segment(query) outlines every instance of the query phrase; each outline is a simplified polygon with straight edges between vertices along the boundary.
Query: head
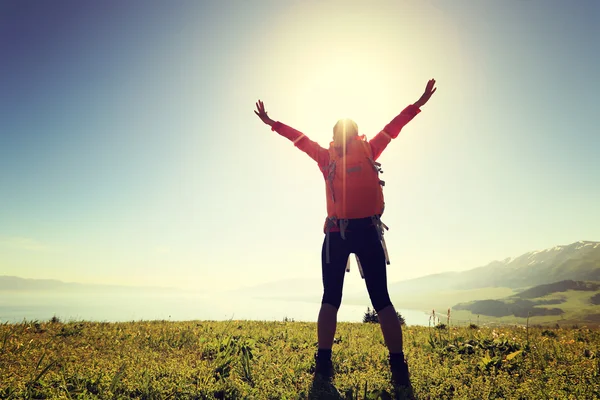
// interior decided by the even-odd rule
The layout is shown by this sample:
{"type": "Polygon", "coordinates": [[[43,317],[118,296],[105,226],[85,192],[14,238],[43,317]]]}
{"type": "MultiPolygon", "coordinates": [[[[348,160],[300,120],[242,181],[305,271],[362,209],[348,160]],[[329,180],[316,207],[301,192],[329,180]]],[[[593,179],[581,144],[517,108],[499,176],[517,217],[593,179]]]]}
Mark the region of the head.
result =
{"type": "Polygon", "coordinates": [[[336,147],[343,146],[351,139],[358,136],[358,129],[357,125],[353,120],[349,119],[340,119],[335,125],[333,129],[333,145],[336,147]]]}

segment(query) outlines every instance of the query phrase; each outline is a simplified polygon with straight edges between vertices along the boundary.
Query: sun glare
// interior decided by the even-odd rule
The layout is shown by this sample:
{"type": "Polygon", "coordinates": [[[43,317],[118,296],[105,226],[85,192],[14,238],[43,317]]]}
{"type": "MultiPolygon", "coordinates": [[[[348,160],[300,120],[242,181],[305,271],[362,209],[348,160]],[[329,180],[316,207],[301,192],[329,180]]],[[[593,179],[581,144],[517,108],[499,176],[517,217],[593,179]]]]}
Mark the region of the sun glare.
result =
{"type": "Polygon", "coordinates": [[[313,138],[323,145],[327,144],[331,139],[334,124],[340,119],[349,118],[355,121],[359,126],[359,132],[371,137],[375,132],[370,132],[383,122],[377,119],[383,104],[389,104],[390,100],[386,91],[382,75],[377,73],[377,68],[368,61],[357,61],[349,63],[338,59],[322,59],[307,70],[305,78],[299,84],[296,91],[298,111],[302,114],[310,115],[310,119],[302,122],[304,127],[312,132],[313,138]]]}
{"type": "Polygon", "coordinates": [[[277,105],[292,110],[289,116],[299,128],[322,145],[327,145],[332,137],[333,126],[339,119],[350,118],[358,124],[359,132],[371,138],[392,118],[419,95],[427,78],[416,80],[423,73],[419,69],[419,61],[424,53],[423,44],[412,40],[412,28],[408,23],[399,28],[407,34],[391,34],[388,28],[389,16],[378,16],[380,24],[370,24],[359,13],[324,5],[320,13],[305,14],[299,5],[292,17],[279,27],[277,40],[271,45],[275,53],[280,54],[280,62],[272,66],[272,75],[277,77],[278,93],[286,93],[287,99],[277,105]],[[307,32],[301,37],[291,34],[298,31],[307,32]]]}

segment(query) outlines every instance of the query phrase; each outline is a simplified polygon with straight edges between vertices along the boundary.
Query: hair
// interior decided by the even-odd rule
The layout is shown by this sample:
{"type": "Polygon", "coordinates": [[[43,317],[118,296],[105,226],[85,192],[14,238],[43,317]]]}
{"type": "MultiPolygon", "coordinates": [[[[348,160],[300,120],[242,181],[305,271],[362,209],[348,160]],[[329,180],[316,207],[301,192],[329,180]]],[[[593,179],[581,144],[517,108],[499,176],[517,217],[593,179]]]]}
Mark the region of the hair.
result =
{"type": "Polygon", "coordinates": [[[333,143],[332,143],[334,147],[344,147],[348,140],[357,136],[358,136],[358,126],[353,120],[349,119],[341,119],[334,125],[333,130],[333,143]]]}

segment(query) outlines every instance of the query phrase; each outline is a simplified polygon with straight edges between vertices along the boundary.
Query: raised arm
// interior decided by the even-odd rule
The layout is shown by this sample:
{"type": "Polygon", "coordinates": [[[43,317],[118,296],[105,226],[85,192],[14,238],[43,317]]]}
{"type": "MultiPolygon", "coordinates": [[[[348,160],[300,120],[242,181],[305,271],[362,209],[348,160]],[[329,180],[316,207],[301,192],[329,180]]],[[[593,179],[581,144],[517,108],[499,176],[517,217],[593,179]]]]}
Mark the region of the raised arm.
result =
{"type": "Polygon", "coordinates": [[[435,80],[431,78],[428,82],[425,90],[422,96],[414,103],[408,106],[389,123],[374,137],[369,142],[371,146],[374,161],[376,160],[391,141],[397,137],[404,126],[410,122],[415,116],[421,112],[420,108],[428,101],[436,90],[435,85],[435,80]]]}
{"type": "Polygon", "coordinates": [[[257,116],[266,124],[270,126],[272,131],[274,131],[290,140],[296,147],[304,152],[319,164],[319,166],[327,165],[329,161],[329,155],[328,151],[299,131],[278,121],[275,121],[270,118],[265,110],[263,102],[259,99],[256,104],[257,110],[254,111],[257,116]]]}

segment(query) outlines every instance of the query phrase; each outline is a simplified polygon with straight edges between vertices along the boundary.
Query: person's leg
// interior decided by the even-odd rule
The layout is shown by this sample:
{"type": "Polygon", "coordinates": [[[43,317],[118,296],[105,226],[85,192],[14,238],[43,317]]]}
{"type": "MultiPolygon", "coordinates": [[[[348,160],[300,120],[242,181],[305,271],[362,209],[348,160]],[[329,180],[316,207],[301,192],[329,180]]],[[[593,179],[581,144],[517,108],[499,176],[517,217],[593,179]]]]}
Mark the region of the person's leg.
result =
{"type": "Polygon", "coordinates": [[[316,360],[316,373],[328,378],[332,376],[331,352],[337,324],[337,312],[341,304],[344,277],[346,264],[349,254],[348,245],[346,241],[342,239],[339,233],[332,232],[330,235],[329,250],[330,258],[329,263],[326,262],[326,241],[324,241],[322,249],[322,267],[323,295],[322,302],[318,317],[317,326],[318,348],[316,360]]]}
{"type": "Polygon", "coordinates": [[[341,304],[344,278],[346,265],[349,255],[349,247],[346,240],[342,239],[338,232],[330,232],[329,251],[329,263],[326,262],[326,241],[324,241],[322,249],[322,270],[323,292],[322,303],[318,318],[318,343],[320,349],[331,349],[333,342],[336,329],[337,319],[337,312],[341,304]]]}
{"type": "Polygon", "coordinates": [[[331,350],[333,344],[337,323],[337,316],[338,308],[328,303],[322,303],[318,316],[317,327],[318,344],[319,350],[331,350]]]}
{"type": "Polygon", "coordinates": [[[364,230],[364,232],[356,243],[356,253],[361,263],[367,288],[373,307],[377,313],[386,345],[391,353],[397,353],[402,351],[402,334],[400,321],[393,306],[388,293],[385,254],[377,233],[374,229],[364,230]]]}
{"type": "Polygon", "coordinates": [[[408,368],[404,359],[402,331],[400,321],[388,294],[385,254],[377,233],[374,229],[364,230],[364,234],[354,243],[354,250],[360,260],[368,292],[373,306],[377,314],[386,345],[389,351],[389,358],[393,382],[401,386],[410,386],[408,368]]]}
{"type": "Polygon", "coordinates": [[[403,353],[403,341],[401,325],[394,306],[390,303],[389,305],[378,311],[376,309],[382,331],[385,341],[390,353],[403,353]]]}

